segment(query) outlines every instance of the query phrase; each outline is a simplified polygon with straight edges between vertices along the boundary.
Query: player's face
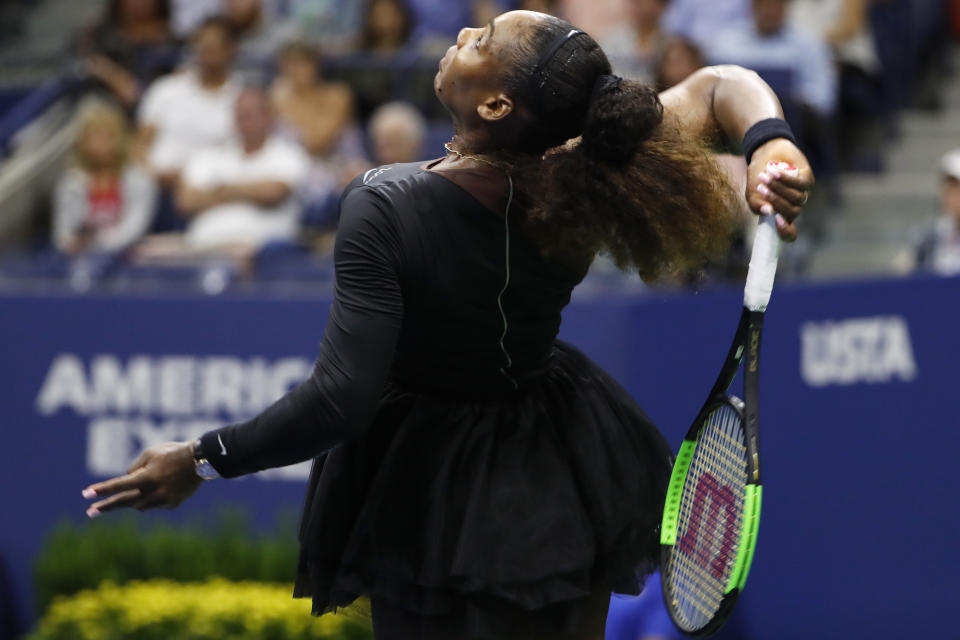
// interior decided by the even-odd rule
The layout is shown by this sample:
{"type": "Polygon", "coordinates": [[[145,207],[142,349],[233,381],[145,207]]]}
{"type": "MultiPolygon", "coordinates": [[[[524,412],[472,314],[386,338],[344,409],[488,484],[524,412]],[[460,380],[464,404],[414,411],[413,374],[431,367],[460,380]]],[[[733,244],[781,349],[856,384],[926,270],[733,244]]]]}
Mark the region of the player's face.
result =
{"type": "Polygon", "coordinates": [[[510,45],[524,37],[544,15],[527,11],[513,11],[498,16],[482,27],[462,29],[455,45],[451,46],[441,61],[434,82],[435,93],[454,118],[456,124],[468,127],[479,123],[478,107],[487,100],[503,92],[502,73],[510,45]]]}

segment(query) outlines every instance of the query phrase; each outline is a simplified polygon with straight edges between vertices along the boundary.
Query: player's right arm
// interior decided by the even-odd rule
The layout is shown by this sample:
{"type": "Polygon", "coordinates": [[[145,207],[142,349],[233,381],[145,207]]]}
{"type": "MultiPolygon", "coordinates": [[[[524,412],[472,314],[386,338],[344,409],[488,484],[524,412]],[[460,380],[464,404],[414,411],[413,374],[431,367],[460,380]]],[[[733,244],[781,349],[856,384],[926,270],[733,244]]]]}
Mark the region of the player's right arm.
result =
{"type": "MultiPolygon", "coordinates": [[[[705,67],[694,73],[684,81],[660,94],[667,118],[675,123],[690,136],[712,140],[722,135],[739,143],[751,127],[762,120],[783,118],[783,111],[776,94],[755,72],[733,65],[705,67]]],[[[796,228],[792,222],[799,213],[813,184],[813,172],[806,157],[792,141],[782,138],[776,138],[760,146],[755,152],[748,168],[746,198],[752,210],[758,213],[779,212],[785,217],[785,224],[779,228],[781,237],[787,241],[796,238],[796,228]],[[771,178],[765,171],[770,162],[785,162],[799,169],[799,177],[777,175],[771,178]]]]}

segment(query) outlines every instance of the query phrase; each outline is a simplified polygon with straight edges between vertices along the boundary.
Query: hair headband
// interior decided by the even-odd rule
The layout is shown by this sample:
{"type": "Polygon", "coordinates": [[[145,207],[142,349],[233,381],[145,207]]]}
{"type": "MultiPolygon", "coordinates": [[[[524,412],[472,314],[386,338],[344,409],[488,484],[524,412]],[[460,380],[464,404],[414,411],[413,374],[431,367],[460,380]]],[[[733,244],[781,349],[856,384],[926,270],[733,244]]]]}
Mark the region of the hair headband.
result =
{"type": "Polygon", "coordinates": [[[531,85],[535,93],[543,88],[546,84],[550,75],[546,70],[546,68],[562,47],[571,39],[581,34],[585,35],[584,31],[577,29],[573,29],[568,32],[556,38],[549,48],[545,52],[538,61],[533,70],[531,76],[531,85]]]}

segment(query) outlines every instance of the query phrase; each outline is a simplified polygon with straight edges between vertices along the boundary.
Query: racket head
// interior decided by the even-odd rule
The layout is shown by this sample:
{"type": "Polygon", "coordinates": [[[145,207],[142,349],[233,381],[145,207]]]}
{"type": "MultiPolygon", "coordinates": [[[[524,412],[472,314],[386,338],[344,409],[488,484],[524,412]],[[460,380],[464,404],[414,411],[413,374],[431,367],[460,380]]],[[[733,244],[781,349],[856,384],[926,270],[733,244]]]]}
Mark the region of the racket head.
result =
{"type": "Polygon", "coordinates": [[[719,629],[732,611],[746,578],[756,539],[756,528],[759,518],[760,486],[749,482],[744,405],[738,398],[724,394],[714,394],[698,415],[681,448],[670,482],[661,533],[661,576],[664,599],[670,615],[678,629],[690,636],[707,636],[719,629]]]}

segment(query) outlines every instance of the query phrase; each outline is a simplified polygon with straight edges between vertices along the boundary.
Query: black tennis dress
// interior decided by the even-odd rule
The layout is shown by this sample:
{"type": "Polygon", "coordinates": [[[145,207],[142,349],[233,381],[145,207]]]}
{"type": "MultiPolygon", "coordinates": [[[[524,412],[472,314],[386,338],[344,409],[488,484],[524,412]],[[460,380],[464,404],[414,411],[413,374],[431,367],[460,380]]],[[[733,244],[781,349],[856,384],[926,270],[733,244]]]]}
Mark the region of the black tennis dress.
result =
{"type": "Polygon", "coordinates": [[[668,445],[624,389],[577,349],[556,340],[563,308],[588,267],[546,259],[518,229],[516,207],[506,215],[507,180],[494,172],[438,173],[419,163],[379,167],[356,179],[344,194],[337,241],[335,297],[313,375],[255,419],[204,434],[198,447],[223,476],[231,477],[315,457],[300,531],[301,551],[295,596],[312,597],[314,614],[347,605],[362,594],[403,611],[446,619],[456,634],[477,638],[530,634],[553,636],[589,629],[591,604],[613,591],[636,594],[659,557],[658,528],[673,456],[668,445]],[[464,187],[471,181],[491,189],[464,187]]]}

